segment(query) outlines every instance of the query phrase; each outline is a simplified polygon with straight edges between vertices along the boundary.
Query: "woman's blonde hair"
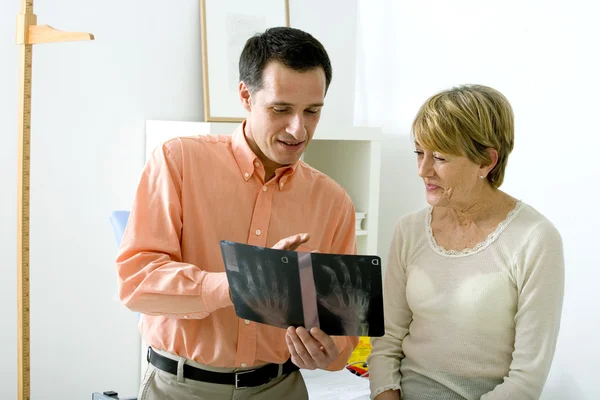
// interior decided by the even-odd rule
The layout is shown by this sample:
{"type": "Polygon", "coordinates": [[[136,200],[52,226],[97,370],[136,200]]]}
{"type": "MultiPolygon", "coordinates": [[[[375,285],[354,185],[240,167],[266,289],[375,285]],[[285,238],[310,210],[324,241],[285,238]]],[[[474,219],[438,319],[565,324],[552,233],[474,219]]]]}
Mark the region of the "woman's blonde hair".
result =
{"type": "Polygon", "coordinates": [[[412,126],[412,133],[416,142],[425,149],[452,155],[465,156],[475,163],[482,165],[489,165],[492,161],[486,149],[493,148],[498,152],[498,159],[497,163],[487,176],[488,181],[497,189],[503,183],[508,157],[514,146],[514,118],[512,108],[505,96],[495,89],[481,85],[463,85],[441,92],[428,99],[422,106],[416,116],[412,126]]]}

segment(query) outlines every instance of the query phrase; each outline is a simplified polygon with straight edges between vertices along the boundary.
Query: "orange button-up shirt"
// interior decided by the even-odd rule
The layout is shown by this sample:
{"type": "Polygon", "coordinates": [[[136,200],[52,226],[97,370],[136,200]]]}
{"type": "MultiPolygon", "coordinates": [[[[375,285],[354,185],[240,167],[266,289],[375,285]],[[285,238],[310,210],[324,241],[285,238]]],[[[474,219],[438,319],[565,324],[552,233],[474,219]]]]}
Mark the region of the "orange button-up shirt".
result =
{"type": "MultiPolygon", "coordinates": [[[[274,178],[264,182],[265,168],[245,141],[243,122],[231,136],[209,136],[183,137],[170,140],[158,147],[147,162],[142,174],[117,259],[120,299],[129,309],[142,313],[139,328],[146,343],[155,348],[165,350],[206,365],[225,367],[251,366],[285,362],[290,356],[285,339],[285,330],[244,320],[237,317],[229,295],[229,287],[220,250],[220,240],[227,240],[270,248],[281,239],[300,233],[310,233],[310,240],[299,249],[305,251],[317,250],[323,253],[356,254],[354,206],[344,189],[330,178],[301,161],[278,169],[274,178]]],[[[358,342],[356,337],[333,337],[341,355],[327,369],[341,370],[358,342]]]]}

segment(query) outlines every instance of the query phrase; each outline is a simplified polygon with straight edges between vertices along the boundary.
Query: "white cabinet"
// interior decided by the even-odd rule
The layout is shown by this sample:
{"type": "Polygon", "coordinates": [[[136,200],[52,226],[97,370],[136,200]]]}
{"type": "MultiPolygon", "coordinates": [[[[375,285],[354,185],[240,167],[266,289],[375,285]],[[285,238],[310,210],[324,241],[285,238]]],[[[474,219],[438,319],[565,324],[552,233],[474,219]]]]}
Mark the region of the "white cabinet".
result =
{"type": "Polygon", "coordinates": [[[348,193],[351,198],[357,213],[365,214],[365,218],[361,222],[361,229],[357,231],[357,237],[358,253],[376,255],[377,249],[378,218],[381,153],[381,143],[377,140],[350,140],[338,138],[334,139],[320,139],[310,142],[303,159],[311,166],[323,172],[339,183],[348,193]]]}

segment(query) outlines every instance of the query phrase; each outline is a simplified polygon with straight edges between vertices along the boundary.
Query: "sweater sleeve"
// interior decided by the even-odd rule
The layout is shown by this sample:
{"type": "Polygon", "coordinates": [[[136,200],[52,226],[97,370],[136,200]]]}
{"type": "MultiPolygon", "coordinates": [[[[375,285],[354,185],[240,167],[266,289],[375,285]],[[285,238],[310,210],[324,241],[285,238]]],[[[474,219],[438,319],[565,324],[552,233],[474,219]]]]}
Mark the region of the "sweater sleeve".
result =
{"type": "Polygon", "coordinates": [[[504,400],[515,399],[530,400],[539,399],[553,359],[560,325],[564,290],[564,261],[562,241],[559,233],[549,221],[545,220],[537,225],[528,236],[529,240],[523,244],[521,251],[517,252],[513,265],[518,291],[517,312],[515,316],[515,343],[508,375],[494,390],[482,396],[480,400],[504,400]]]}
{"type": "Polygon", "coordinates": [[[383,337],[371,339],[372,350],[368,359],[371,399],[387,390],[401,390],[400,382],[401,378],[400,367],[401,361],[404,357],[402,346],[404,337],[407,335],[412,317],[412,313],[408,305],[406,295],[406,268],[401,261],[400,254],[403,242],[399,223],[394,233],[390,247],[384,285],[384,299],[385,333],[383,337]]]}

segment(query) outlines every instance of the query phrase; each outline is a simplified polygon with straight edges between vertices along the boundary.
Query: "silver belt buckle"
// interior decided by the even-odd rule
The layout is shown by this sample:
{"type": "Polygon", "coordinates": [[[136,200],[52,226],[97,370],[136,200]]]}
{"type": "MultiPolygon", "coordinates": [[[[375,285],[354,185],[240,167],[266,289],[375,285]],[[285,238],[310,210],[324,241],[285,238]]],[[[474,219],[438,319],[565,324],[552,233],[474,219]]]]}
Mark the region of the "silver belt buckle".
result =
{"type": "Polygon", "coordinates": [[[244,371],[236,372],[235,375],[235,388],[238,389],[248,388],[250,386],[242,386],[239,382],[239,377],[240,375],[244,375],[255,371],[253,370],[247,370],[249,371],[244,371]]]}

